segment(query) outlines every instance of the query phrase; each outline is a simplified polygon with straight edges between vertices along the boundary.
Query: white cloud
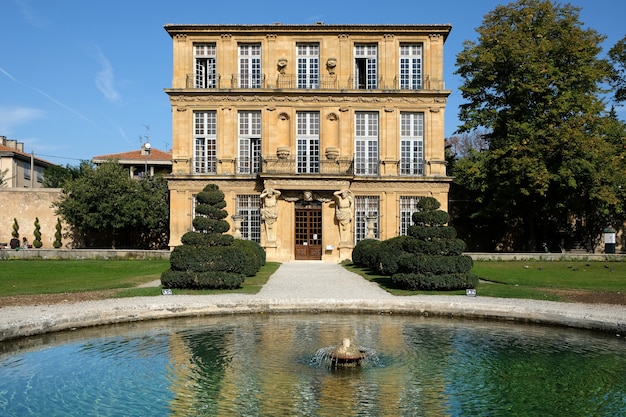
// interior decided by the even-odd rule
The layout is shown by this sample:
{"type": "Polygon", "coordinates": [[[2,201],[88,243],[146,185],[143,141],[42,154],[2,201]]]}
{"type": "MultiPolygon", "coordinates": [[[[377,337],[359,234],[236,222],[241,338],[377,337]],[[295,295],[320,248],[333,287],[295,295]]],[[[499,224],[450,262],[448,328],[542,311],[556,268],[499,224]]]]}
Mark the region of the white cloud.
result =
{"type": "Polygon", "coordinates": [[[24,124],[43,117],[44,115],[44,111],[35,108],[19,107],[0,107],[0,134],[10,134],[13,126],[24,124]]]}
{"type": "Polygon", "coordinates": [[[115,86],[115,80],[113,68],[107,58],[99,51],[96,57],[102,68],[96,75],[95,82],[98,89],[99,89],[108,101],[115,102],[121,99],[121,96],[115,86]]]}

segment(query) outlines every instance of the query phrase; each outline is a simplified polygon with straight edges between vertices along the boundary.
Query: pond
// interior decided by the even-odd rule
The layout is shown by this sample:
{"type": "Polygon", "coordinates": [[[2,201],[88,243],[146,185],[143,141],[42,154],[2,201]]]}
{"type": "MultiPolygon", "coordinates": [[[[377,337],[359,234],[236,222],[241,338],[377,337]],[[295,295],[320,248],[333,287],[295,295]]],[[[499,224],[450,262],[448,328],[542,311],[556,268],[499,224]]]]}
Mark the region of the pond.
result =
{"type": "Polygon", "coordinates": [[[163,320],[61,332],[0,343],[0,415],[5,416],[453,416],[500,416],[521,415],[614,416],[626,414],[626,342],[623,336],[570,329],[473,320],[457,320],[400,315],[284,314],[258,314],[163,320]],[[325,347],[339,345],[345,337],[374,356],[357,366],[334,369],[316,359],[316,352],[325,347]]]}

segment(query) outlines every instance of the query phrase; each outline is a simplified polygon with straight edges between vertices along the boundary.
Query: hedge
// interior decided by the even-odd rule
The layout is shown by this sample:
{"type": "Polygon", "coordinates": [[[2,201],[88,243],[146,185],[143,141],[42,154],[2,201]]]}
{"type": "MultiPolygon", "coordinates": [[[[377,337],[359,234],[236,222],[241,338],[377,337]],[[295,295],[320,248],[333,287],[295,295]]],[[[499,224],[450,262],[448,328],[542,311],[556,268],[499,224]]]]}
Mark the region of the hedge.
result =
{"type": "Polygon", "coordinates": [[[244,275],[239,273],[220,271],[208,271],[204,272],[188,271],[178,271],[168,270],[163,273],[161,277],[161,283],[163,288],[192,289],[232,289],[241,287],[245,279],[244,275]]]}
{"type": "Polygon", "coordinates": [[[471,273],[457,273],[437,275],[433,274],[403,273],[398,273],[391,276],[392,282],[399,287],[409,290],[458,290],[462,289],[475,288],[478,283],[478,277],[471,273]]]}

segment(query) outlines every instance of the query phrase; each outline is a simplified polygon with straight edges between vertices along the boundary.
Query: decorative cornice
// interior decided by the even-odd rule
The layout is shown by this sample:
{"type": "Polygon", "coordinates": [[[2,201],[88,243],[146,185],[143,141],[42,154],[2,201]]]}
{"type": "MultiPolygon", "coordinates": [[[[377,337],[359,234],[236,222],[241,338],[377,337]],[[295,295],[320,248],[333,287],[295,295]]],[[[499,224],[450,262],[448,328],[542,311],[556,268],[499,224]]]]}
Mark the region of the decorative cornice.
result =
{"type": "MultiPolygon", "coordinates": [[[[444,104],[447,100],[443,97],[438,97],[404,96],[396,98],[391,97],[369,96],[322,96],[318,95],[312,96],[302,96],[304,95],[292,96],[284,95],[278,96],[270,95],[266,96],[252,95],[219,95],[215,94],[205,95],[194,95],[177,94],[169,96],[172,103],[181,102],[197,103],[202,102],[245,102],[268,103],[309,103],[313,102],[326,103],[408,103],[412,104],[419,103],[431,103],[444,104]]],[[[339,111],[344,112],[350,109],[346,106],[341,106],[339,111]]]]}

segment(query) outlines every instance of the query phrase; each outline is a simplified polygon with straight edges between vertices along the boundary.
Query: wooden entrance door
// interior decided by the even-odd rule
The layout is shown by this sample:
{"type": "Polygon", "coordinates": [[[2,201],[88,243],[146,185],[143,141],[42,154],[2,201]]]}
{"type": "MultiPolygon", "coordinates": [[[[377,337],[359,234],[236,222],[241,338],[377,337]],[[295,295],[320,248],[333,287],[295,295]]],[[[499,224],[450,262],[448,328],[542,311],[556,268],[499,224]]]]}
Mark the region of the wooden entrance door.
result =
{"type": "Polygon", "coordinates": [[[296,204],[295,213],[295,260],[321,260],[322,256],[322,215],[321,204],[309,203],[306,205],[300,205],[296,204]]]}

